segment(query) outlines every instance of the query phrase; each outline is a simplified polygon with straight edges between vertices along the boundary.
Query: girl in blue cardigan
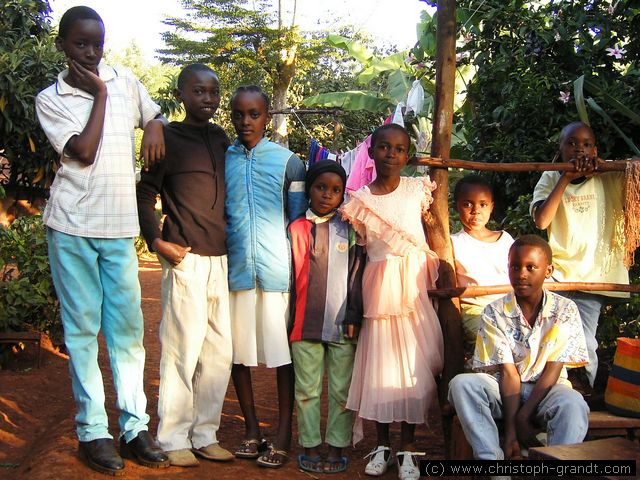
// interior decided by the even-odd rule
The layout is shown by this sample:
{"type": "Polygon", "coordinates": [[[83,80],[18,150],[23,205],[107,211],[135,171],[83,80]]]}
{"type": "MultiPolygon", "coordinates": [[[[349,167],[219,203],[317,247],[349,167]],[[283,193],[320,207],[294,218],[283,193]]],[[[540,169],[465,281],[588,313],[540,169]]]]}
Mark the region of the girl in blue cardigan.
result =
{"type": "Polygon", "coordinates": [[[238,87],[231,100],[232,122],[238,137],[226,153],[225,166],[225,179],[230,302],[234,354],[233,358],[232,377],[245,422],[245,439],[235,452],[236,458],[256,458],[259,466],[278,468],[287,460],[291,436],[291,419],[293,406],[294,378],[288,344],[287,329],[291,267],[287,227],[289,222],[304,214],[308,205],[304,193],[305,167],[301,160],[290,151],[264,138],[265,127],[270,120],[269,99],[258,86],[238,87]],[[277,370],[279,417],[278,430],[275,441],[270,447],[262,438],[254,404],[250,367],[260,363],[277,370]]]}

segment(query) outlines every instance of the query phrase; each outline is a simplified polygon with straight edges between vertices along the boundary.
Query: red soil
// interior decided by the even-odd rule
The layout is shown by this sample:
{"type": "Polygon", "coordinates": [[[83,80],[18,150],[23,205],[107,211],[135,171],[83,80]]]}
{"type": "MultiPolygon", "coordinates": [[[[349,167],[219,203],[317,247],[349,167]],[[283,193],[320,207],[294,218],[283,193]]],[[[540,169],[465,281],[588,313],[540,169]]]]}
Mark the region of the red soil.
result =
{"type": "MultiPolygon", "coordinates": [[[[57,478],[64,479],[100,480],[108,478],[89,469],[79,458],[73,420],[75,410],[65,356],[55,351],[50,344],[43,345],[41,369],[34,368],[33,346],[27,345],[25,350],[7,370],[0,371],[0,478],[10,479],[27,478],[34,480],[57,478]]],[[[201,461],[199,467],[190,469],[172,467],[160,470],[148,469],[126,460],[125,479],[150,479],[154,478],[187,479],[213,478],[218,479],[305,479],[322,478],[340,480],[365,478],[363,457],[375,446],[375,428],[369,421],[365,426],[365,439],[354,449],[345,449],[350,461],[347,473],[333,475],[309,474],[298,470],[297,455],[301,449],[297,446],[294,420],[294,432],[290,460],[283,468],[271,470],[257,467],[253,461],[239,460],[224,464],[201,461]]],[[[155,432],[157,421],[156,413],[158,396],[160,347],[158,332],[161,316],[160,293],[160,268],[157,263],[143,261],[140,265],[140,279],[142,287],[145,324],[145,345],[147,356],[145,372],[148,408],[151,418],[150,431],[155,432]]],[[[266,439],[274,438],[277,419],[275,372],[260,367],[254,371],[254,388],[257,410],[266,439]]],[[[222,445],[233,450],[243,438],[243,422],[234,390],[231,383],[228,390],[218,437],[222,445]]],[[[431,417],[432,430],[422,426],[417,429],[417,445],[428,454],[426,458],[443,458],[443,440],[438,414],[431,417]]],[[[105,348],[102,342],[100,361],[103,372],[112,434],[117,434],[117,413],[115,407],[115,396],[105,348]]],[[[383,478],[397,478],[397,470],[393,467],[383,478]]],[[[397,442],[398,428],[391,429],[397,442]]]]}

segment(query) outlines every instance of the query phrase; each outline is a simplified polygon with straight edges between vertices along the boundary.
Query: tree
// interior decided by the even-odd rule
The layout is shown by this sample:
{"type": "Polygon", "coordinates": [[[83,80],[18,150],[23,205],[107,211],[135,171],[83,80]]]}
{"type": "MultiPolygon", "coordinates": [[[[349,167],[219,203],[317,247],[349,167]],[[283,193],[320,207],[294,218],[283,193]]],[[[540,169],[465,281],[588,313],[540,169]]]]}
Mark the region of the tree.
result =
{"type": "MultiPolygon", "coordinates": [[[[303,104],[308,106],[338,107],[348,111],[372,112],[382,116],[387,116],[399,102],[405,102],[415,80],[419,81],[424,90],[424,111],[417,116],[405,116],[405,122],[411,122],[411,131],[415,133],[417,144],[421,153],[428,152],[431,135],[431,113],[433,109],[433,96],[435,92],[435,48],[436,18],[426,10],[421,13],[421,22],[417,25],[418,39],[415,47],[409,51],[399,52],[383,52],[369,49],[367,45],[348,35],[328,35],[326,41],[329,46],[343,52],[355,61],[359,71],[355,72],[355,81],[350,89],[331,89],[330,85],[326,85],[322,93],[305,97],[303,104]]],[[[467,66],[463,66],[456,71],[455,109],[459,110],[464,106],[466,85],[473,73],[472,69],[467,66]]],[[[461,140],[458,125],[454,125],[452,155],[457,155],[460,150],[459,144],[461,140]]]]}
{"type": "MultiPolygon", "coordinates": [[[[532,0],[458,0],[459,43],[458,54],[462,64],[473,65],[477,74],[468,89],[467,107],[463,121],[467,144],[467,153],[473,160],[491,162],[551,161],[558,149],[558,136],[562,127],[571,121],[584,120],[594,128],[600,157],[609,159],[624,158],[637,154],[640,147],[640,97],[637,93],[640,82],[640,3],[636,0],[595,1],[591,0],[538,1],[532,0]]],[[[532,227],[528,210],[530,195],[540,174],[493,175],[495,190],[504,205],[509,205],[502,227],[521,234],[532,227]]],[[[602,345],[611,346],[617,336],[637,336],[639,331],[640,297],[634,295],[629,301],[607,306],[603,311],[598,334],[602,345]]],[[[638,283],[640,268],[636,265],[630,271],[631,283],[638,283]]]]}
{"type": "Polygon", "coordinates": [[[377,55],[363,44],[355,39],[333,34],[326,37],[326,41],[329,46],[343,51],[351,57],[359,64],[361,71],[355,76],[359,88],[349,91],[340,90],[322,93],[305,98],[304,104],[310,106],[339,107],[348,110],[364,110],[381,114],[388,114],[393,106],[404,99],[410,84],[409,79],[412,74],[410,65],[405,61],[407,52],[396,52],[386,56],[377,55]],[[367,90],[361,89],[366,86],[367,90]]]}
{"type": "MultiPolygon", "coordinates": [[[[604,158],[625,158],[640,152],[640,98],[637,94],[640,75],[640,4],[635,0],[603,1],[581,0],[548,2],[517,0],[459,0],[458,9],[460,63],[472,65],[476,70],[475,78],[468,88],[468,108],[464,120],[469,156],[478,161],[505,162],[549,161],[556,153],[559,130],[568,123],[579,119],[590,122],[596,132],[599,154],[604,158]]],[[[505,196],[505,204],[513,204],[519,196],[531,192],[539,175],[522,174],[495,178],[505,196]]]]}
{"type": "MultiPolygon", "coordinates": [[[[250,2],[246,0],[181,0],[182,5],[188,12],[185,19],[170,17],[164,23],[175,28],[174,32],[165,32],[162,36],[168,47],[159,51],[162,61],[182,65],[194,62],[199,62],[215,66],[225,85],[235,86],[241,83],[264,84],[263,77],[268,79],[267,91],[272,95],[274,111],[287,107],[289,89],[293,79],[300,68],[304,69],[319,55],[312,40],[303,36],[296,25],[296,12],[297,0],[291,0],[292,11],[288,19],[282,0],[278,0],[277,6],[273,7],[269,0],[250,2]]],[[[287,120],[285,115],[274,115],[273,126],[273,141],[287,145],[287,120]]]]}
{"type": "Polygon", "coordinates": [[[53,176],[57,156],[39,126],[35,113],[35,97],[39,91],[54,82],[58,73],[64,66],[64,57],[55,50],[48,16],[50,9],[47,0],[0,0],[0,32],[0,93],[0,157],[4,157],[9,167],[8,178],[3,180],[6,190],[13,195],[31,197],[42,194],[53,176]]]}
{"type": "Polygon", "coordinates": [[[122,51],[117,51],[109,50],[104,54],[104,61],[110,65],[121,65],[131,70],[136,78],[143,84],[150,95],[154,98],[165,88],[168,81],[170,81],[172,76],[177,75],[179,69],[175,67],[157,63],[149,63],[145,58],[142,51],[137,43],[134,41],[122,51]]]}

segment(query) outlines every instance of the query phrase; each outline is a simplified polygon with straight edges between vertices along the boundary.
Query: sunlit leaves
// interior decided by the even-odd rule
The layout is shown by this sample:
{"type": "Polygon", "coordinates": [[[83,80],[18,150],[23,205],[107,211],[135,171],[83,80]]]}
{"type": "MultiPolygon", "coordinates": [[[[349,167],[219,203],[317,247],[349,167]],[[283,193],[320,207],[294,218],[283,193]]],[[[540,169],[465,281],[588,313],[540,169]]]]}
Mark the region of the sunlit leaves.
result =
{"type": "Polygon", "coordinates": [[[55,81],[57,74],[64,67],[63,57],[54,47],[47,15],[49,11],[48,2],[40,0],[0,0],[0,30],[2,34],[0,38],[0,151],[10,164],[10,175],[8,187],[12,189],[21,188],[26,195],[32,186],[45,187],[51,179],[56,155],[39,126],[35,113],[34,100],[38,92],[55,81]]]}

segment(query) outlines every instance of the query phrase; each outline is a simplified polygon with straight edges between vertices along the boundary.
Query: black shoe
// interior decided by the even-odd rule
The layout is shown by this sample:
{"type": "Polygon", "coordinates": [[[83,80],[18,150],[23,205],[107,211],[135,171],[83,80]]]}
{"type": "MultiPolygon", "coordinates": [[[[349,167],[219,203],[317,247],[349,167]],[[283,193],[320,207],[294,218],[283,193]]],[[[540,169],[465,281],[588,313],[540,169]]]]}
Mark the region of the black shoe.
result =
{"type": "Polygon", "coordinates": [[[589,407],[592,412],[597,411],[601,411],[606,410],[605,397],[603,392],[597,392],[593,391],[595,392],[587,398],[586,396],[585,399],[589,407]]]}
{"type": "Polygon", "coordinates": [[[588,402],[593,393],[593,389],[590,384],[584,367],[580,367],[578,368],[574,368],[568,369],[567,376],[572,385],[572,388],[582,394],[588,404],[588,402]]]}
{"type": "Polygon", "coordinates": [[[155,443],[148,431],[142,430],[135,438],[126,443],[123,436],[120,440],[120,453],[123,458],[132,459],[136,461],[141,465],[153,468],[165,468],[170,466],[170,461],[168,457],[155,443]]]}
{"type": "Polygon", "coordinates": [[[119,476],[124,475],[124,462],[117,452],[112,439],[108,438],[102,438],[86,442],[79,442],[79,451],[91,468],[101,473],[114,476],[119,476]]]}

